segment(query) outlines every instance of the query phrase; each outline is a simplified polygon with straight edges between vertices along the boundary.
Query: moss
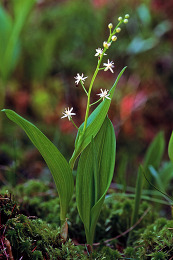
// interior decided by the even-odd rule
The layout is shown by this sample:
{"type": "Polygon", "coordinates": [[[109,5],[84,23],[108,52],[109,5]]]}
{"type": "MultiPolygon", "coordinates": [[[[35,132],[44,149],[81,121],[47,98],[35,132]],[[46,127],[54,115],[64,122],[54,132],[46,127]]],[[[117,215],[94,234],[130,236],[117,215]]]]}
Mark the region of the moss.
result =
{"type": "Polygon", "coordinates": [[[94,251],[91,256],[92,259],[97,259],[102,260],[100,259],[113,260],[122,259],[122,257],[120,253],[116,250],[114,250],[109,247],[103,246],[105,247],[101,247],[94,251]]]}
{"type": "Polygon", "coordinates": [[[0,194],[0,222],[1,224],[5,224],[9,218],[13,218],[14,217],[18,214],[19,208],[19,207],[16,203],[12,198],[11,194],[7,194],[3,195],[0,194]]]}
{"type": "Polygon", "coordinates": [[[166,256],[164,252],[156,252],[152,255],[154,256],[150,259],[153,260],[165,260],[166,258],[166,256]]]}
{"type": "Polygon", "coordinates": [[[132,259],[136,257],[136,249],[132,247],[127,247],[124,251],[125,256],[129,258],[133,258],[132,259]]]}
{"type": "Polygon", "coordinates": [[[78,247],[74,246],[71,240],[69,240],[63,245],[60,235],[60,228],[53,228],[49,225],[40,219],[32,220],[23,215],[19,215],[16,217],[8,220],[6,224],[6,238],[9,240],[12,247],[13,256],[16,260],[23,256],[23,259],[29,259],[33,260],[38,259],[85,259],[85,257],[80,251],[78,247]]]}
{"type": "Polygon", "coordinates": [[[142,230],[137,231],[140,235],[139,240],[133,243],[133,245],[140,249],[137,250],[137,256],[141,259],[169,259],[173,254],[173,234],[172,230],[173,224],[173,220],[167,220],[164,218],[159,218],[152,224],[147,227],[143,233],[142,234],[142,230]]]}
{"type": "MultiPolygon", "coordinates": [[[[20,205],[20,212],[25,215],[29,215],[36,216],[42,219],[56,228],[56,227],[60,225],[60,204],[58,196],[56,191],[48,185],[43,182],[36,180],[31,180],[23,184],[17,185],[13,192],[15,198],[19,201],[20,205]]],[[[129,216],[132,212],[134,203],[133,200],[128,199],[122,196],[116,197],[116,199],[106,199],[101,211],[101,212],[96,228],[95,242],[99,242],[110,238],[115,237],[120,234],[126,230],[130,227],[130,220],[129,216]]],[[[84,229],[82,221],[80,219],[77,209],[76,200],[74,195],[70,203],[69,210],[67,217],[68,218],[69,236],[81,243],[85,243],[86,241],[84,229]]],[[[136,228],[132,238],[138,239],[140,234],[135,232],[140,228],[145,229],[145,227],[153,222],[156,215],[151,212],[150,211],[147,215],[136,228]]],[[[148,207],[148,203],[142,202],[140,206],[139,218],[143,213],[148,207]]],[[[119,243],[123,246],[125,246],[127,240],[128,234],[119,239],[119,243]]],[[[11,188],[5,187],[4,190],[9,189],[9,192],[12,192],[11,188]]]]}

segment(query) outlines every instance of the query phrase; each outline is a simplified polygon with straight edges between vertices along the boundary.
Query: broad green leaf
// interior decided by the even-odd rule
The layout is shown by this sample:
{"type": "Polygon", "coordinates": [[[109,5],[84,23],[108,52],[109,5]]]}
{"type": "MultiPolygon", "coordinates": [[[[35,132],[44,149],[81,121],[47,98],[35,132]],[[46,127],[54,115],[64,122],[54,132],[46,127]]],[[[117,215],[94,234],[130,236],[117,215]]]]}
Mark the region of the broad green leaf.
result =
{"type": "Polygon", "coordinates": [[[76,197],[78,210],[81,218],[84,224],[87,238],[87,243],[92,244],[94,235],[95,228],[106,193],[111,183],[113,175],[115,162],[115,149],[116,145],[114,129],[110,120],[106,117],[98,133],[95,137],[82,153],[79,160],[77,172],[76,183],[76,197]]]}
{"type": "MultiPolygon", "coordinates": [[[[106,99],[100,103],[97,107],[91,114],[88,119],[87,124],[86,130],[84,134],[81,134],[84,126],[84,122],[79,128],[78,135],[77,135],[75,143],[75,149],[71,159],[70,162],[71,167],[73,168],[75,160],[79,155],[91,141],[92,137],[95,137],[102,125],[108,112],[111,102],[112,101],[108,99],[106,99]]],[[[111,99],[112,99],[114,92],[119,81],[122,75],[126,68],[127,67],[124,67],[119,74],[114,84],[109,92],[110,96],[111,99]]]]}
{"type": "Polygon", "coordinates": [[[171,137],[169,141],[168,150],[168,154],[171,161],[173,162],[173,133],[172,131],[171,137]]]}
{"type": "MultiPolygon", "coordinates": [[[[150,180],[151,182],[151,175],[149,169],[149,167],[150,165],[157,169],[159,166],[161,162],[162,157],[164,152],[165,147],[165,143],[164,136],[163,132],[159,132],[154,139],[150,145],[146,153],[144,160],[143,167],[144,165],[144,170],[149,181],[150,180]]],[[[147,182],[146,185],[148,186],[147,182]]]]}
{"type": "Polygon", "coordinates": [[[74,183],[72,173],[68,163],[64,157],[55,146],[38,128],[28,121],[23,118],[13,111],[8,109],[4,109],[3,111],[5,112],[8,118],[20,126],[26,133],[32,142],[39,151],[43,157],[52,174],[59,194],[60,200],[61,212],[60,216],[62,221],[65,220],[69,204],[70,201],[73,193],[74,183]]]}

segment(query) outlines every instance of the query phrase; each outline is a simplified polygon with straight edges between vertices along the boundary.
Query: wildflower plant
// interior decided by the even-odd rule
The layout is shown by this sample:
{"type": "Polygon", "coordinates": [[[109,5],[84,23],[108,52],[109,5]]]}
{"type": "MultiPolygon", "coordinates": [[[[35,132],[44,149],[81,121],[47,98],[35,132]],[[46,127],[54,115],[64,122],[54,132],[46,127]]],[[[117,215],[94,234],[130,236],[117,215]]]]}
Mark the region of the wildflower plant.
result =
{"type": "Polygon", "coordinates": [[[121,31],[120,24],[128,22],[129,15],[125,15],[125,18],[119,17],[117,26],[113,29],[113,23],[108,24],[109,32],[108,40],[103,42],[103,48],[96,48],[97,65],[90,83],[88,90],[85,87],[85,81],[88,80],[88,77],[78,73],[75,79],[75,85],[81,85],[87,96],[87,102],[84,123],[78,128],[71,117],[76,115],[75,111],[73,112],[73,108],[67,108],[63,113],[62,119],[68,118],[74,124],[78,131],[76,137],[74,151],[69,162],[64,157],[51,141],[34,125],[20,116],[12,110],[7,109],[1,110],[6,113],[7,117],[20,126],[26,133],[30,139],[42,155],[48,166],[53,176],[56,185],[60,200],[60,215],[62,226],[62,236],[66,238],[67,228],[66,216],[68,209],[69,203],[72,197],[74,188],[74,181],[72,173],[76,159],[80,156],[77,167],[76,184],[76,198],[78,211],[84,225],[87,243],[92,246],[94,238],[94,234],[96,225],[106,193],[111,183],[114,171],[116,147],[116,140],[113,126],[107,115],[113,95],[119,80],[126,68],[125,66],[116,78],[115,82],[110,90],[103,90],[98,94],[99,98],[96,102],[91,103],[91,98],[92,90],[96,77],[100,70],[109,71],[114,74],[114,62],[109,60],[103,63],[103,59],[107,54],[106,52],[117,39],[117,34],[121,31]],[[91,106],[97,105],[98,105],[90,115],[91,106]]]}

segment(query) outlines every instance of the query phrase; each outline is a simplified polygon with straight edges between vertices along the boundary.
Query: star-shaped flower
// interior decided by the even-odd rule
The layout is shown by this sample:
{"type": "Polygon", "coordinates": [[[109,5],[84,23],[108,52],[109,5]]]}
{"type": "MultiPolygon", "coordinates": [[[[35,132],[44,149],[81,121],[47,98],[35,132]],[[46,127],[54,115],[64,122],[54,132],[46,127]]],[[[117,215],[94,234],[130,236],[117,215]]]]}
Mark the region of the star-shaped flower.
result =
{"type": "Polygon", "coordinates": [[[108,91],[110,91],[105,89],[104,91],[101,89],[100,88],[101,92],[100,94],[96,94],[100,96],[101,99],[102,97],[104,101],[105,97],[106,99],[110,99],[111,101],[111,98],[109,98],[110,93],[109,95],[108,92],[108,91]]]}
{"type": "Polygon", "coordinates": [[[77,80],[74,82],[78,85],[81,80],[82,82],[83,84],[84,82],[87,77],[84,77],[84,74],[82,73],[81,77],[78,72],[76,77],[73,77],[77,80]]]}
{"type": "Polygon", "coordinates": [[[106,66],[104,70],[104,71],[108,71],[108,68],[113,74],[114,72],[112,68],[114,68],[114,64],[113,66],[114,62],[112,60],[110,63],[109,58],[107,63],[103,63],[104,66],[106,66]]]}
{"type": "Polygon", "coordinates": [[[60,119],[68,117],[69,120],[69,122],[72,116],[73,115],[77,115],[74,113],[72,113],[73,107],[70,109],[69,110],[69,106],[67,110],[66,107],[64,113],[63,111],[64,116],[60,117],[62,118],[60,119]]]}
{"type": "MultiPolygon", "coordinates": [[[[99,48],[95,50],[97,51],[96,52],[95,56],[101,56],[103,52],[103,49],[99,48]]],[[[106,54],[104,53],[104,55],[108,55],[106,54]]]]}

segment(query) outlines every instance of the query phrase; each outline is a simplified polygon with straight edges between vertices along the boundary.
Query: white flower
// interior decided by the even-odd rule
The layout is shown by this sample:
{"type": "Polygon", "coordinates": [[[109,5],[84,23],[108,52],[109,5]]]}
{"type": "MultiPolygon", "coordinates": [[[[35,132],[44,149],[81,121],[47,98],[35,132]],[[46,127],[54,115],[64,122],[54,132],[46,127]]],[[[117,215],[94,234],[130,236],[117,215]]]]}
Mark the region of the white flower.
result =
{"type": "Polygon", "coordinates": [[[83,80],[84,82],[87,77],[84,77],[84,74],[82,73],[81,77],[78,72],[76,77],[73,77],[77,80],[74,82],[78,85],[81,80],[83,84],[84,83],[83,80]]]}
{"type": "MultiPolygon", "coordinates": [[[[99,48],[95,50],[97,51],[96,52],[95,56],[101,56],[103,52],[103,49],[99,48]]],[[[104,55],[108,55],[106,54],[104,53],[104,55]]]]}
{"type": "Polygon", "coordinates": [[[101,92],[100,94],[96,94],[100,96],[101,99],[102,97],[104,101],[105,97],[106,99],[110,99],[111,100],[111,98],[109,98],[110,93],[109,95],[108,92],[109,91],[105,89],[104,91],[101,89],[100,88],[101,92]]]}
{"type": "Polygon", "coordinates": [[[108,63],[103,63],[104,66],[106,66],[104,70],[104,71],[108,71],[108,69],[113,73],[115,72],[111,69],[114,68],[114,64],[113,66],[114,62],[112,61],[110,62],[108,58],[108,63]]]}
{"type": "Polygon", "coordinates": [[[103,43],[103,47],[108,49],[110,47],[111,43],[107,43],[105,40],[103,43]]]}
{"type": "Polygon", "coordinates": [[[65,107],[65,112],[63,112],[64,116],[60,117],[62,118],[60,119],[68,117],[69,120],[69,122],[72,116],[73,115],[77,115],[74,113],[72,113],[73,107],[69,110],[69,106],[67,110],[65,107]]]}

